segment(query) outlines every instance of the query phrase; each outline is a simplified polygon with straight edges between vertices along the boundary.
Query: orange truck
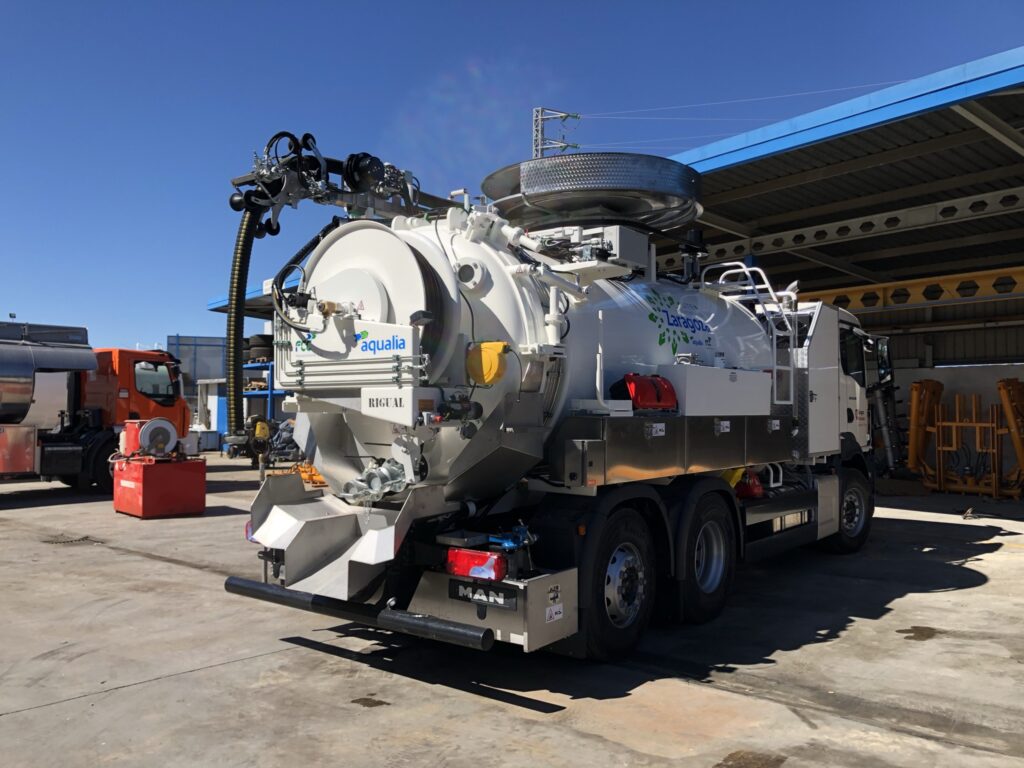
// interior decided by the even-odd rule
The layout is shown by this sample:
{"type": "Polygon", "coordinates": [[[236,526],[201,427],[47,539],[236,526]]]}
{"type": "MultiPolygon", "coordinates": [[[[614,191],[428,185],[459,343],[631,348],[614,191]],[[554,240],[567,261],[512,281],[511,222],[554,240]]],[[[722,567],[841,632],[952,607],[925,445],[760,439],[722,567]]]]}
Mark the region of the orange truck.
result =
{"type": "Polygon", "coordinates": [[[118,436],[126,420],[162,417],[171,421],[182,437],[188,433],[191,416],[182,394],[180,362],[167,352],[157,350],[91,349],[86,328],[5,322],[0,323],[0,479],[38,476],[83,489],[93,487],[103,493],[111,493],[113,484],[110,457],[118,452],[118,436]]]}

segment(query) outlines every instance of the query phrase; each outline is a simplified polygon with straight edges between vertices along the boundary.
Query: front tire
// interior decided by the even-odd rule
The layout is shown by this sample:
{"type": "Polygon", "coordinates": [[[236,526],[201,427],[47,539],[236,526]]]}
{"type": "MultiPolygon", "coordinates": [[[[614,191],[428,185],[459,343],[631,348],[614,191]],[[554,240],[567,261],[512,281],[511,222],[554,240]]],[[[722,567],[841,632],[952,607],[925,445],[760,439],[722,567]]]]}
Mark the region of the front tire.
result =
{"type": "Polygon", "coordinates": [[[874,509],[874,501],[867,478],[860,471],[850,468],[843,468],[839,473],[840,489],[839,531],[823,541],[829,550],[842,554],[851,554],[861,549],[869,536],[874,509]]]}
{"type": "Polygon", "coordinates": [[[91,479],[95,486],[96,492],[107,495],[113,494],[113,465],[109,458],[118,453],[117,441],[108,440],[99,447],[94,456],[90,473],[91,479]]]}
{"type": "Polygon", "coordinates": [[[638,642],[650,619],[655,597],[656,571],[655,548],[650,530],[642,515],[630,508],[623,508],[613,513],[601,530],[593,559],[581,575],[580,581],[581,599],[585,609],[582,617],[588,658],[604,660],[620,657],[632,649],[638,642]]]}
{"type": "Polygon", "coordinates": [[[697,624],[705,623],[717,617],[724,609],[732,583],[736,565],[736,536],[732,512],[724,498],[715,492],[702,496],[687,523],[686,544],[682,565],[685,569],[679,591],[681,602],[681,613],[685,622],[697,624]]]}

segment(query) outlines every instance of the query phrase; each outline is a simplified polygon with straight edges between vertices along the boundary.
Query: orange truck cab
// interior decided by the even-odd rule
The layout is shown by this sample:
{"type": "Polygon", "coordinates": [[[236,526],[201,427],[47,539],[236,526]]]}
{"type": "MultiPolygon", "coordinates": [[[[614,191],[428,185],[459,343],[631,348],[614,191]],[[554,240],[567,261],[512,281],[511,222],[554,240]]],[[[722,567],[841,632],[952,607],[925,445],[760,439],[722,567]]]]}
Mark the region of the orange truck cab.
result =
{"type": "Polygon", "coordinates": [[[187,434],[191,417],[188,406],[181,396],[177,361],[166,352],[122,349],[96,349],[97,370],[80,373],[82,393],[82,408],[99,410],[103,427],[120,427],[128,420],[148,420],[160,416],[174,423],[180,437],[187,434]]]}
{"type": "Polygon", "coordinates": [[[126,420],[162,417],[172,422],[181,438],[187,435],[191,419],[190,409],[182,396],[181,377],[178,361],[167,352],[150,350],[96,349],[97,366],[94,371],[78,372],[79,405],[69,431],[83,446],[81,463],[77,475],[57,475],[64,483],[82,488],[94,485],[102,492],[110,493],[113,487],[111,456],[118,452],[118,436],[126,420]]]}
{"type": "Polygon", "coordinates": [[[56,479],[82,489],[94,486],[102,492],[112,492],[113,484],[110,457],[118,452],[118,436],[127,420],[149,420],[160,416],[170,421],[183,439],[188,434],[191,416],[183,394],[179,362],[169,353],[156,350],[90,349],[84,328],[0,322],[0,479],[33,476],[56,479]]]}

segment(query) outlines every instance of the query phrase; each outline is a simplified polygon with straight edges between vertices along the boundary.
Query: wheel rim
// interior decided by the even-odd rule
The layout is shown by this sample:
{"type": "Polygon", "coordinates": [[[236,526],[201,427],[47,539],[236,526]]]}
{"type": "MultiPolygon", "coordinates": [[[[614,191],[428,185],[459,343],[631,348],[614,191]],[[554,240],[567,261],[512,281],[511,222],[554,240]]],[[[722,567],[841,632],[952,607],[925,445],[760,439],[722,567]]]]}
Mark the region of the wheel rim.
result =
{"type": "Polygon", "coordinates": [[[720,525],[713,520],[705,522],[699,531],[697,536],[694,555],[695,579],[701,591],[707,594],[715,592],[721,584],[726,568],[726,552],[725,535],[720,525]]]}
{"type": "Polygon", "coordinates": [[[863,492],[858,487],[850,487],[845,490],[842,504],[841,517],[841,524],[843,533],[853,538],[862,532],[866,519],[866,504],[863,492]]]}
{"type": "Polygon", "coordinates": [[[611,623],[618,628],[628,627],[636,621],[645,597],[646,587],[646,570],[644,562],[637,547],[631,543],[623,542],[612,552],[607,565],[604,592],[606,612],[611,623]]]}

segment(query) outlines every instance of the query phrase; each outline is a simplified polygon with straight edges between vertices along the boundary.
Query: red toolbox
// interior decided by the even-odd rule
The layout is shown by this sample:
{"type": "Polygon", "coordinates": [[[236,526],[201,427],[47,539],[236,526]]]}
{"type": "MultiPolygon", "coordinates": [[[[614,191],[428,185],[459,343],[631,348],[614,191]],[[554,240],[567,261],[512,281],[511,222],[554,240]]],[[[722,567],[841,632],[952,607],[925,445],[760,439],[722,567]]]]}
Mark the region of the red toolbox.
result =
{"type": "Polygon", "coordinates": [[[118,512],[142,518],[153,518],[203,514],[205,510],[205,461],[201,459],[175,460],[162,460],[147,456],[121,460],[114,463],[114,509],[118,512]]]}

